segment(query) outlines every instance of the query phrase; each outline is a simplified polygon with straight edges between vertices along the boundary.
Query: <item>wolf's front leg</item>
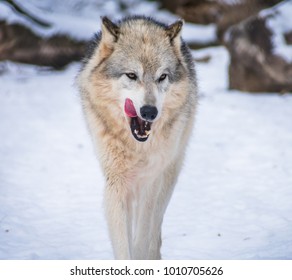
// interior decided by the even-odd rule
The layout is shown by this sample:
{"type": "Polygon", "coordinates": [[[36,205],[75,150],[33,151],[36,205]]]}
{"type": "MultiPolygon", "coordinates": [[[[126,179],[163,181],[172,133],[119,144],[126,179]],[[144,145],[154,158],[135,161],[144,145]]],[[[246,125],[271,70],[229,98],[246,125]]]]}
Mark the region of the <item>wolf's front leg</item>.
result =
{"type": "MultiPolygon", "coordinates": [[[[161,190],[164,189],[163,184],[163,176],[159,175],[157,179],[152,183],[150,185],[146,186],[144,191],[140,197],[138,205],[139,210],[139,214],[137,218],[137,222],[135,230],[135,234],[133,251],[133,255],[134,259],[161,259],[160,249],[161,245],[161,226],[168,199],[164,199],[161,202],[160,194],[161,190]]],[[[166,191],[164,194],[168,196],[166,191]]]]}
{"type": "Polygon", "coordinates": [[[160,246],[161,248],[161,228],[165,211],[169,202],[171,196],[176,182],[180,167],[179,162],[175,162],[174,164],[170,164],[156,179],[154,182],[147,186],[147,190],[144,191],[143,196],[140,197],[138,207],[139,205],[139,213],[135,233],[133,253],[134,259],[161,259],[160,246]]]}
{"type": "MultiPolygon", "coordinates": [[[[160,185],[160,177],[158,180],[142,187],[138,197],[138,201],[134,210],[135,214],[134,232],[133,241],[133,259],[149,259],[149,255],[148,255],[150,244],[152,237],[152,230],[151,225],[153,210],[155,206],[155,198],[157,189],[153,188],[153,185],[157,186],[160,185]]],[[[158,256],[154,259],[160,259],[160,256],[158,256]]]]}
{"type": "Polygon", "coordinates": [[[131,230],[132,226],[131,221],[131,207],[129,199],[129,195],[127,192],[127,187],[122,184],[117,183],[117,181],[113,183],[108,182],[106,186],[105,193],[105,205],[107,222],[114,253],[116,259],[131,259],[132,257],[131,249],[132,245],[131,243],[132,237],[131,230]]]}
{"type": "Polygon", "coordinates": [[[162,244],[161,235],[161,230],[163,219],[166,209],[168,205],[174,189],[181,166],[181,161],[178,160],[167,167],[165,171],[161,175],[161,179],[156,181],[157,185],[154,184],[152,187],[157,190],[154,198],[151,198],[154,200],[154,204],[153,208],[151,212],[150,235],[150,243],[148,249],[148,259],[161,259],[161,255],[160,250],[162,244]]]}

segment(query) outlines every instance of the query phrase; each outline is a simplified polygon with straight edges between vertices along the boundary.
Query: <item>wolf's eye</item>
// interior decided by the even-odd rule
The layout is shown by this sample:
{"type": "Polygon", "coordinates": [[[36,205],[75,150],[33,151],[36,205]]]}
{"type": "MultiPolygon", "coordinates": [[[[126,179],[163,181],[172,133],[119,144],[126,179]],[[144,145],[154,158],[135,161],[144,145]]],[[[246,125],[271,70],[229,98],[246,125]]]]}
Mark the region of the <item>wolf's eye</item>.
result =
{"type": "Polygon", "coordinates": [[[126,75],[129,79],[133,80],[137,80],[137,75],[134,73],[126,73],[126,75]]]}
{"type": "Polygon", "coordinates": [[[167,76],[167,74],[163,74],[159,77],[158,82],[161,82],[165,80],[167,76]]]}

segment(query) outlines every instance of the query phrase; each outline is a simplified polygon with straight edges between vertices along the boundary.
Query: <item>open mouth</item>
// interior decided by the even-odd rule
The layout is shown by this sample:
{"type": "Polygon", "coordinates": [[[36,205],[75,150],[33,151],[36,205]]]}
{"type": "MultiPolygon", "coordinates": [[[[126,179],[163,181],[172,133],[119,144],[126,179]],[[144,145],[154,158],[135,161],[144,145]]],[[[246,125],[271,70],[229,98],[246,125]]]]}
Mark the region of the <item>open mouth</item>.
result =
{"type": "Polygon", "coordinates": [[[135,139],[141,142],[145,142],[148,138],[149,137],[152,123],[148,121],[145,121],[138,117],[137,113],[134,107],[132,100],[131,100],[127,98],[125,102],[125,104],[124,109],[126,114],[130,119],[130,125],[131,131],[135,139]]]}

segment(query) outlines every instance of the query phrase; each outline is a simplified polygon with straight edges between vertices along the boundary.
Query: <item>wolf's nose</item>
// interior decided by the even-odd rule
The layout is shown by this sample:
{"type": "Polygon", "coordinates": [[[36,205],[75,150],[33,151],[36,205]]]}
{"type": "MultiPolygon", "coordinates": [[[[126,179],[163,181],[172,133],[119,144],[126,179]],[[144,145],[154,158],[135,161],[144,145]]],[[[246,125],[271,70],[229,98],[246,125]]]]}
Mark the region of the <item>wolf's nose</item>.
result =
{"type": "Polygon", "coordinates": [[[156,107],[154,106],[146,105],[142,107],[141,106],[140,112],[143,119],[149,121],[153,121],[156,117],[158,113],[158,111],[156,107]]]}

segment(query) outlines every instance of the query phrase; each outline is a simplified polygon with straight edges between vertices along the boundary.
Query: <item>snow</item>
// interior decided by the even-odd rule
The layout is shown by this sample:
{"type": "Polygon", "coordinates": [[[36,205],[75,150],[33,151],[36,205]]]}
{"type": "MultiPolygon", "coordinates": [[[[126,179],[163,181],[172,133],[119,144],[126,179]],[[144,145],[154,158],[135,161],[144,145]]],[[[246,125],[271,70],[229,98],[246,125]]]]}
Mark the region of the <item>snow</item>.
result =
{"type": "MultiPolygon", "coordinates": [[[[27,0],[24,8],[30,11],[40,19],[44,19],[53,26],[48,28],[43,28],[32,23],[29,19],[22,17],[15,13],[11,7],[5,3],[0,3],[0,19],[6,20],[10,23],[21,23],[33,29],[38,34],[42,36],[50,36],[57,33],[64,34],[68,34],[74,38],[81,40],[89,40],[95,32],[99,31],[100,23],[100,17],[105,15],[114,20],[118,20],[125,16],[136,14],[141,14],[153,16],[158,19],[166,23],[171,24],[179,18],[165,10],[158,10],[158,4],[154,2],[147,2],[139,0],[127,0],[127,9],[122,11],[117,1],[87,0],[86,4],[80,0],[62,1],[58,0],[48,1],[27,0]]],[[[182,34],[187,42],[199,42],[203,43],[216,41],[216,29],[215,25],[208,25],[208,26],[185,23],[185,27],[182,34]]],[[[16,3],[23,4],[21,2],[16,3]]]]}
{"type": "MultiPolygon", "coordinates": [[[[193,52],[195,58],[210,56],[210,61],[196,66],[200,92],[200,98],[197,119],[189,146],[184,166],[164,219],[162,255],[165,259],[292,259],[292,109],[292,96],[276,94],[253,94],[229,90],[227,77],[228,53],[222,46],[193,52]]],[[[107,231],[102,200],[104,182],[84,120],[77,91],[74,85],[74,79],[80,66],[77,62],[63,71],[53,72],[43,68],[5,62],[0,64],[0,138],[0,259],[109,259],[113,258],[107,231]]]]}
{"type": "Polygon", "coordinates": [[[217,38],[216,32],[216,28],[215,24],[203,25],[187,23],[185,23],[182,32],[182,36],[186,42],[194,42],[207,43],[216,42],[217,38]]]}
{"type": "Polygon", "coordinates": [[[259,14],[264,17],[267,17],[267,25],[272,31],[272,38],[274,49],[274,53],[284,58],[287,62],[292,63],[292,46],[287,44],[285,41],[284,34],[292,31],[291,21],[292,9],[292,1],[288,0],[282,2],[274,7],[263,11],[259,14]]]}

